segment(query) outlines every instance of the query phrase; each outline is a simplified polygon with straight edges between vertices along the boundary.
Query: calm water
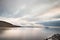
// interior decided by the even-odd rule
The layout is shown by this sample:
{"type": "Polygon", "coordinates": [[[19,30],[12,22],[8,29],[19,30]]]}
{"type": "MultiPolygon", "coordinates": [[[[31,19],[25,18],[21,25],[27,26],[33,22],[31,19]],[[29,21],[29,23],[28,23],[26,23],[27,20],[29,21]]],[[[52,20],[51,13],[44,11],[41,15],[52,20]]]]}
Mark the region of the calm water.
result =
{"type": "Polygon", "coordinates": [[[53,35],[53,34],[60,33],[60,28],[10,28],[9,30],[5,30],[4,32],[0,37],[8,39],[12,39],[10,38],[15,39],[27,40],[31,39],[29,40],[33,40],[36,39],[34,40],[38,39],[42,40],[53,35]]]}

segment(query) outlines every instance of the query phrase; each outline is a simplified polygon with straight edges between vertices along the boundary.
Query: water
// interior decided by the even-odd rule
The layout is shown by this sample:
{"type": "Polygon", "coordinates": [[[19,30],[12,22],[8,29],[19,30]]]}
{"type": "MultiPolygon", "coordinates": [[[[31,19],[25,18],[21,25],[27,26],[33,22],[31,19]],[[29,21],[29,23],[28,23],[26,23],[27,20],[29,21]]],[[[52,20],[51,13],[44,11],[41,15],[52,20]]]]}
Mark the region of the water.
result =
{"type": "Polygon", "coordinates": [[[15,39],[28,40],[35,40],[39,39],[40,40],[44,40],[44,39],[49,37],[53,35],[53,34],[60,33],[60,28],[10,28],[9,30],[5,30],[3,34],[0,36],[1,38],[10,39],[15,39]]]}

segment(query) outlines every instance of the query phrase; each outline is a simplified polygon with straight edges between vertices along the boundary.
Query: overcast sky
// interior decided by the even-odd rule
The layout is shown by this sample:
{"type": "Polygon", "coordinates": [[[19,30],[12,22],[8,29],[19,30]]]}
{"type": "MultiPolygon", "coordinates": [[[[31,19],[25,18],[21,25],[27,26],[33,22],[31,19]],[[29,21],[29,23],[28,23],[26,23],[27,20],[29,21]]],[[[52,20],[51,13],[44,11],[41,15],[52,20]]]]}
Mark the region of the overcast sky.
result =
{"type": "Polygon", "coordinates": [[[60,19],[60,0],[0,0],[0,20],[2,20],[10,22],[13,24],[18,25],[29,25],[27,26],[32,25],[38,25],[34,23],[38,22],[42,22],[51,20],[55,20],[58,19],[56,20],[60,19]]]}

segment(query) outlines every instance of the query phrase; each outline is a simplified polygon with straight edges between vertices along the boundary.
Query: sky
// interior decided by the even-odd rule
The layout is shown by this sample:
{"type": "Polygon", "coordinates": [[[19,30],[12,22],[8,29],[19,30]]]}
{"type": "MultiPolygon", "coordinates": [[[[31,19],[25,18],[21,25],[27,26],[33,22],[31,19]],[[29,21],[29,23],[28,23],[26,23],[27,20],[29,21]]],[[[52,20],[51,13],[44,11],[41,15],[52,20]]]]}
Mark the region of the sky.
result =
{"type": "MultiPolygon", "coordinates": [[[[38,23],[47,22],[48,20],[48,22],[53,20],[57,20],[57,21],[60,20],[60,0],[0,0],[0,20],[6,21],[11,23],[15,25],[19,25],[28,26],[45,26],[42,24],[36,24],[38,23]]],[[[54,22],[55,22],[55,21],[54,21],[54,22]]]]}

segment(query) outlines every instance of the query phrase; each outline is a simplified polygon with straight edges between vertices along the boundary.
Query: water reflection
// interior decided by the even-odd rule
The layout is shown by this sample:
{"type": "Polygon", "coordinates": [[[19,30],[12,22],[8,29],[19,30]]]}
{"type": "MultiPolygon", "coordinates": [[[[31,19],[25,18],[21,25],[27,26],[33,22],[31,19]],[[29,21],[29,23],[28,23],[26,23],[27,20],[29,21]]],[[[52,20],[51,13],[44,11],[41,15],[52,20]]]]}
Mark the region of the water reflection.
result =
{"type": "Polygon", "coordinates": [[[48,28],[50,29],[45,29],[47,30],[58,33],[60,33],[60,28],[48,28]]]}
{"type": "Polygon", "coordinates": [[[10,28],[9,30],[5,30],[3,34],[0,35],[1,38],[12,39],[20,39],[22,40],[25,39],[23,40],[27,39],[25,40],[32,39],[30,40],[34,39],[38,39],[42,40],[54,34],[59,33],[60,33],[60,28],[10,28]]]}

